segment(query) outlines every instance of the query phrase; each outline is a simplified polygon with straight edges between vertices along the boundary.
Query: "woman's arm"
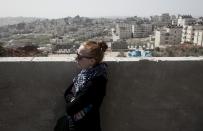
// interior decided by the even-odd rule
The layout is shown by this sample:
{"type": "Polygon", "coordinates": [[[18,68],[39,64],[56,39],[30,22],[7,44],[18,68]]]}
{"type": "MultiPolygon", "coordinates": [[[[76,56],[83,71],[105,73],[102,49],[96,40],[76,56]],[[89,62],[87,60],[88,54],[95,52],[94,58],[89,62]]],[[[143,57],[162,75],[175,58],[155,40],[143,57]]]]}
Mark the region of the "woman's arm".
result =
{"type": "Polygon", "coordinates": [[[67,114],[72,115],[76,114],[77,113],[83,109],[85,107],[91,104],[93,105],[93,108],[99,108],[100,105],[102,101],[105,94],[105,91],[107,80],[105,77],[99,76],[101,77],[97,77],[87,83],[87,87],[83,89],[76,95],[75,99],[71,102],[67,103],[66,108],[66,110],[67,114]]]}
{"type": "Polygon", "coordinates": [[[72,82],[66,90],[64,94],[64,97],[66,101],[66,103],[70,101],[67,101],[67,98],[66,98],[70,92],[74,84],[72,82]]]}

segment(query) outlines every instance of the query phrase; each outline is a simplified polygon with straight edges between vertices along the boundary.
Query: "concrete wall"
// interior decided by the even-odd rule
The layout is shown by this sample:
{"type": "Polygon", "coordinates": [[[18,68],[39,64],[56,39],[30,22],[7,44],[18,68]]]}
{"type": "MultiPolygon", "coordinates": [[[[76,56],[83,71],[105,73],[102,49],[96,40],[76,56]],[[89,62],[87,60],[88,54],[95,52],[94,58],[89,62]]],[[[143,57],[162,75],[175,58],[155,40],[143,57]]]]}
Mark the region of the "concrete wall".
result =
{"type": "MultiPolygon", "coordinates": [[[[171,58],[162,59],[158,58],[152,58],[150,61],[137,59],[110,59],[106,61],[109,66],[109,81],[106,95],[101,110],[102,127],[104,131],[203,131],[203,58],[190,58],[192,59],[182,58],[177,59],[171,58]]],[[[0,58],[0,131],[52,131],[58,117],[64,113],[64,106],[63,93],[65,89],[71,81],[73,77],[78,71],[73,61],[60,60],[56,59],[48,60],[44,58],[40,60],[33,60],[33,58],[27,58],[19,60],[0,58]]]]}

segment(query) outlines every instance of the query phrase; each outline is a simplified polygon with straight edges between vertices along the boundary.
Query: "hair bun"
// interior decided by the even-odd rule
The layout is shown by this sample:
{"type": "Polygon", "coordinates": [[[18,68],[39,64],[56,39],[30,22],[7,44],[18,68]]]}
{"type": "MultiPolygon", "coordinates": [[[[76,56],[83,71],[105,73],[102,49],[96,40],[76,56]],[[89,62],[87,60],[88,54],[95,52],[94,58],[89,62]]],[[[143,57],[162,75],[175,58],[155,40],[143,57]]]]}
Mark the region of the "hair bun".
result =
{"type": "Polygon", "coordinates": [[[98,44],[102,51],[105,52],[108,47],[106,43],[107,42],[102,41],[99,41],[98,44]]]}

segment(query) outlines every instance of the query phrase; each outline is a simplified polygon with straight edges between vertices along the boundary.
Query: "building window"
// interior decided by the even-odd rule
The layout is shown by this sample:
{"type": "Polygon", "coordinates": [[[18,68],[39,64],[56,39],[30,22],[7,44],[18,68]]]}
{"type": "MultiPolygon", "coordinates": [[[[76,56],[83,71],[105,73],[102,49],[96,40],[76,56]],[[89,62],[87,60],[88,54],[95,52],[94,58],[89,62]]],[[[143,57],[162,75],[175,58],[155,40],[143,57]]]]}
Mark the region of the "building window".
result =
{"type": "Polygon", "coordinates": [[[165,36],[169,36],[171,34],[167,33],[166,32],[165,36]]]}
{"type": "Polygon", "coordinates": [[[169,40],[169,38],[167,37],[165,37],[165,40],[169,40]]]}

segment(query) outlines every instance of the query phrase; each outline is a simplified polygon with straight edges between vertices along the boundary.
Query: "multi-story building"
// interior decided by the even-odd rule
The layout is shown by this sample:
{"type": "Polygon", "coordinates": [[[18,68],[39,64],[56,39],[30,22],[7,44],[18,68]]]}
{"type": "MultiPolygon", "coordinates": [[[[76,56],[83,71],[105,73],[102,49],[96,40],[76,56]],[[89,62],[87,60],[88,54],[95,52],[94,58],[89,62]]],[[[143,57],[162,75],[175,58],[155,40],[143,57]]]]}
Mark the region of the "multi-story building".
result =
{"type": "Polygon", "coordinates": [[[178,21],[177,25],[180,26],[191,25],[195,24],[196,20],[195,18],[194,18],[190,15],[181,15],[183,16],[178,16],[178,21]]]}
{"type": "Polygon", "coordinates": [[[175,15],[171,15],[171,22],[172,26],[177,26],[178,20],[175,15]]]}
{"type": "Polygon", "coordinates": [[[172,26],[177,26],[178,24],[178,19],[172,19],[171,22],[172,26]]]}
{"type": "Polygon", "coordinates": [[[199,46],[203,46],[203,30],[198,30],[194,31],[194,44],[199,46]]]}
{"type": "Polygon", "coordinates": [[[176,19],[176,15],[171,15],[171,20],[172,20],[176,19]]]}
{"type": "Polygon", "coordinates": [[[116,24],[116,29],[112,29],[113,42],[114,41],[115,41],[119,39],[127,39],[135,37],[133,38],[139,38],[148,37],[152,32],[152,24],[148,24],[144,23],[145,24],[129,23],[131,24],[123,23],[118,23],[120,24],[116,24]]]}
{"type": "Polygon", "coordinates": [[[159,27],[170,25],[171,25],[171,18],[169,14],[170,13],[165,13],[160,16],[155,15],[157,16],[151,16],[151,20],[154,26],[159,27]]]}
{"type": "Polygon", "coordinates": [[[113,27],[111,30],[112,34],[112,38],[114,42],[115,41],[119,40],[118,32],[117,34],[116,31],[113,27]]]}
{"type": "Polygon", "coordinates": [[[166,45],[175,45],[180,44],[181,41],[182,29],[181,27],[173,26],[169,26],[171,27],[166,27],[159,30],[156,30],[155,33],[155,47],[158,47],[166,45]]]}
{"type": "Polygon", "coordinates": [[[132,25],[130,24],[122,23],[118,23],[120,24],[116,24],[116,33],[117,35],[118,33],[119,39],[125,39],[132,38],[132,25]]]}
{"type": "Polygon", "coordinates": [[[160,21],[160,16],[156,15],[152,16],[150,16],[151,20],[152,23],[156,23],[156,22],[160,21]]]}
{"type": "Polygon", "coordinates": [[[195,33],[194,32],[198,30],[203,30],[203,25],[196,25],[190,26],[184,25],[183,27],[182,34],[181,43],[193,43],[194,41],[194,37],[195,33]]]}
{"type": "Polygon", "coordinates": [[[152,24],[134,24],[133,26],[132,24],[132,29],[133,37],[135,38],[139,38],[148,37],[152,32],[152,24]]]}
{"type": "Polygon", "coordinates": [[[162,20],[160,21],[164,23],[164,25],[171,24],[171,18],[169,14],[170,13],[166,13],[162,14],[160,18],[162,20]]]}

